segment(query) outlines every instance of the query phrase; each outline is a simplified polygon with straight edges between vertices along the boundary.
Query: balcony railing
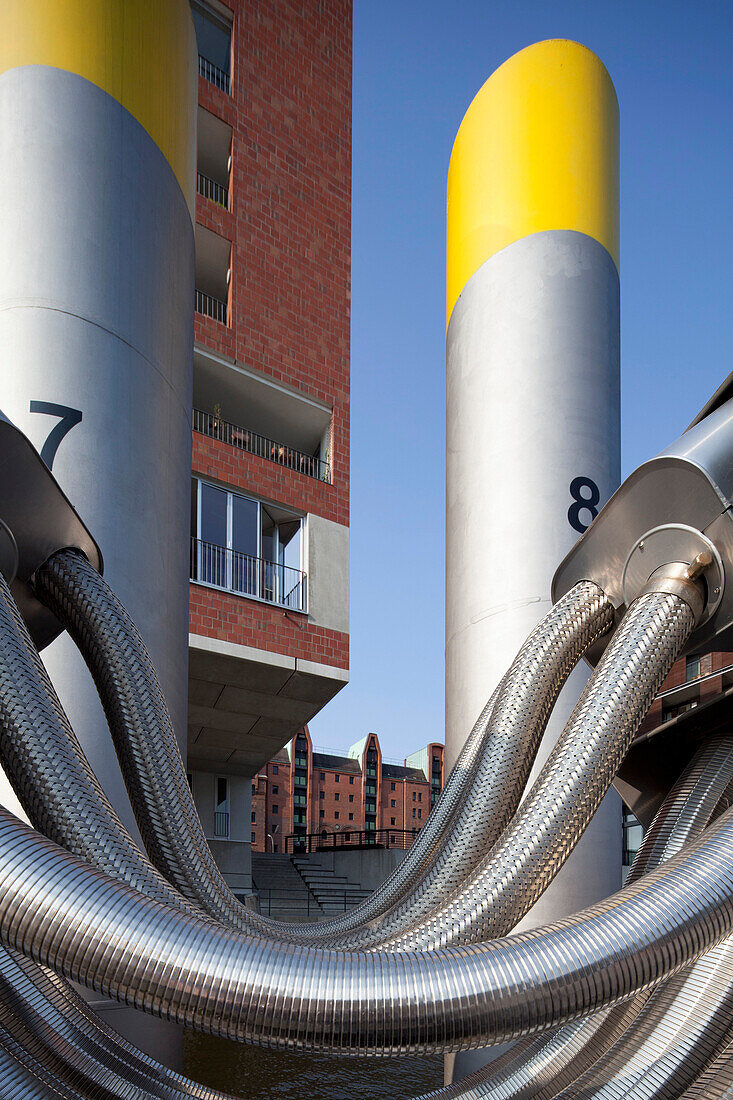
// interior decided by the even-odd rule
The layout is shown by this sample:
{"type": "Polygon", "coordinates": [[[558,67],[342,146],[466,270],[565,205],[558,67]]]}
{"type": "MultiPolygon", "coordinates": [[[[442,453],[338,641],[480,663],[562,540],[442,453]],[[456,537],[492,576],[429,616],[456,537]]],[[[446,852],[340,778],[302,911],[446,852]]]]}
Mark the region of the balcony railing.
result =
{"type": "Polygon", "coordinates": [[[279,442],[223,420],[218,416],[193,409],[193,430],[222,441],[247,452],[269,460],[313,478],[331,483],[331,468],[329,463],[279,442]]]}
{"type": "Polygon", "coordinates": [[[306,574],[300,570],[264,559],[258,558],[192,537],[191,545],[190,578],[194,581],[281,606],[299,612],[306,612],[306,574]]]}
{"type": "Polygon", "coordinates": [[[220,300],[197,289],[195,292],[195,308],[196,312],[212,318],[225,326],[227,323],[227,304],[220,300]]]}
{"type": "Polygon", "coordinates": [[[229,74],[199,54],[199,74],[218,88],[228,94],[230,94],[230,78],[229,74]]]}
{"type": "Polygon", "coordinates": [[[298,852],[309,852],[369,848],[387,848],[408,849],[420,831],[416,828],[410,830],[394,828],[376,830],[347,830],[336,832],[323,831],[304,834],[297,833],[285,836],[285,853],[298,852]]]}
{"type": "Polygon", "coordinates": [[[228,838],[229,834],[229,812],[216,811],[214,817],[214,837],[219,838],[228,838]]]}
{"type": "Polygon", "coordinates": [[[229,200],[228,189],[209,177],[202,173],[197,171],[197,192],[204,197],[227,210],[229,209],[229,200]]]}

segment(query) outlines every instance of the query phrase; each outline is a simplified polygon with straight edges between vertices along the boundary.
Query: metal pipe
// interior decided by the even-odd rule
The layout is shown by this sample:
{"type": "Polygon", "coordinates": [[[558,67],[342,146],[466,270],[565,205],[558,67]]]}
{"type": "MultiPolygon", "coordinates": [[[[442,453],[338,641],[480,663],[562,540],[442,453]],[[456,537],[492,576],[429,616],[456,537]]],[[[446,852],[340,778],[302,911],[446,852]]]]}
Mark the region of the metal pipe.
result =
{"type": "MultiPolygon", "coordinates": [[[[652,993],[646,990],[624,1004],[600,1011],[588,1018],[571,1022],[552,1034],[520,1040],[513,1048],[473,1074],[454,1084],[427,1094],[421,1100],[539,1100],[550,1100],[592,1066],[607,1048],[633,1024],[652,993]]],[[[684,844],[699,835],[721,808],[727,808],[733,787],[733,738],[719,737],[705,743],[668,795],[646,833],[627,880],[629,885],[680,851],[684,844]]]]}
{"type": "MultiPolygon", "coordinates": [[[[158,903],[81,861],[5,813],[0,816],[0,939],[70,977],[143,1009],[213,1033],[290,1048],[391,1053],[457,1049],[499,1041],[583,1015],[594,1008],[619,1001],[677,971],[722,938],[733,921],[733,812],[727,813],[697,844],[610,900],[554,925],[490,943],[418,954],[348,953],[269,943],[237,934],[158,903]]],[[[641,624],[658,645],[644,647],[646,660],[662,671],[670,651],[670,637],[685,640],[693,615],[677,596],[653,594],[641,597],[627,615],[635,629],[621,633],[633,669],[641,624]]],[[[594,677],[597,691],[605,691],[604,670],[617,674],[616,663],[603,661],[594,677]]]]}
{"type": "Polygon", "coordinates": [[[548,613],[523,647],[498,691],[484,708],[439,801],[402,864],[372,896],[350,913],[313,925],[285,925],[246,910],[229,893],[203,835],[161,689],[145,646],[128,614],[96,570],[78,553],[63,550],[38,570],[35,581],[36,594],[52,609],[77,643],[97,684],[143,839],[153,862],[186,896],[194,898],[214,918],[235,929],[296,941],[305,940],[343,947],[358,943],[358,930],[393,908],[389,929],[408,928],[417,898],[425,912],[450,894],[470,872],[517,808],[540,738],[556,696],[578,659],[612,624],[613,610],[597,585],[581,584],[548,613]]]}

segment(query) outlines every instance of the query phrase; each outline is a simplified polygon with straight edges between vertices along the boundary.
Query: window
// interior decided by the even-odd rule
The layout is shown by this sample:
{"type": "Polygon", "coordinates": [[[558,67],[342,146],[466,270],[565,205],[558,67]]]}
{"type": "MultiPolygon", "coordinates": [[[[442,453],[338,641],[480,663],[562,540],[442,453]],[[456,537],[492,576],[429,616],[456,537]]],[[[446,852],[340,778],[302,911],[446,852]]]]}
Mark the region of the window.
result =
{"type": "Polygon", "coordinates": [[[376,811],[376,802],[368,800],[365,803],[365,812],[374,814],[376,811]]]}
{"type": "Polygon", "coordinates": [[[421,802],[422,800],[422,792],[418,793],[418,802],[421,802]]]}
{"type": "Polygon", "coordinates": [[[299,806],[303,806],[307,805],[307,798],[305,794],[295,793],[293,799],[294,805],[299,806]]]}
{"type": "Polygon", "coordinates": [[[391,807],[392,808],[396,808],[396,800],[392,799],[390,803],[391,807]]]}
{"type": "Polygon", "coordinates": [[[375,795],[377,790],[376,783],[371,782],[367,782],[365,786],[365,790],[367,795],[375,795]]]}
{"type": "Polygon", "coordinates": [[[231,56],[231,25],[200,0],[191,0],[191,10],[196,34],[199,59],[199,72],[203,77],[228,94],[230,90],[231,56]]]}
{"type": "Polygon", "coordinates": [[[272,809],[271,811],[273,815],[275,815],[279,814],[279,807],[276,803],[272,805],[272,809]]]}
{"type": "Polygon", "coordinates": [[[353,794],[350,794],[349,797],[349,802],[353,804],[354,798],[353,794]]]}
{"type": "Polygon", "coordinates": [[[325,772],[320,772],[320,780],[323,781],[325,780],[325,772]]]}
{"type": "Polygon", "coordinates": [[[416,810],[417,809],[413,808],[412,813],[412,817],[415,818],[416,816],[416,810]]]}
{"type": "Polygon", "coordinates": [[[412,798],[413,802],[416,801],[416,793],[414,790],[412,793],[412,798]]]}
{"type": "Polygon", "coordinates": [[[214,836],[220,838],[228,838],[229,832],[228,781],[226,777],[217,777],[215,789],[214,826],[214,836]]]}
{"type": "Polygon", "coordinates": [[[319,795],[319,799],[322,800],[326,799],[325,798],[325,793],[324,791],[320,791],[319,795]]]}
{"type": "Polygon", "coordinates": [[[255,795],[256,793],[256,788],[254,782],[251,786],[251,791],[252,795],[255,795]]]}
{"type": "Polygon", "coordinates": [[[272,765],[272,774],[275,775],[279,774],[279,769],[278,765],[272,765]]]}
{"type": "Polygon", "coordinates": [[[349,777],[349,781],[350,785],[353,785],[354,783],[354,776],[352,775],[350,776],[349,777]]]}
{"type": "Polygon", "coordinates": [[[663,708],[662,715],[662,722],[666,722],[687,712],[697,706],[697,701],[691,701],[674,706],[663,708]]]}
{"type": "Polygon", "coordinates": [[[334,795],[334,797],[335,801],[339,801],[340,797],[339,793],[337,791],[334,795]]]}
{"type": "Polygon", "coordinates": [[[325,817],[325,812],[324,810],[320,810],[319,812],[319,816],[321,819],[325,817]]]}
{"type": "Polygon", "coordinates": [[[336,773],[334,777],[336,783],[338,783],[340,779],[340,777],[338,773],[336,773]]]}
{"type": "Polygon", "coordinates": [[[337,821],[340,818],[340,814],[338,810],[334,813],[334,817],[337,821]]]}
{"type": "Polygon", "coordinates": [[[391,791],[395,791],[396,789],[396,785],[393,781],[390,786],[391,791]]]}
{"type": "Polygon", "coordinates": [[[251,821],[252,823],[256,823],[256,813],[253,811],[251,814],[251,821]]]}
{"type": "Polygon", "coordinates": [[[393,827],[396,823],[396,820],[393,816],[391,819],[391,824],[393,827]]]}
{"type": "Polygon", "coordinates": [[[354,819],[354,815],[353,813],[349,813],[348,817],[349,821],[353,821],[354,819]]]}
{"type": "Polygon", "coordinates": [[[251,832],[251,843],[255,843],[256,839],[256,835],[255,832],[251,832]]]}
{"type": "Polygon", "coordinates": [[[421,819],[422,815],[422,811],[420,808],[418,811],[418,818],[421,819]]]}
{"type": "Polygon", "coordinates": [[[278,785],[273,785],[272,788],[272,793],[273,795],[277,795],[279,793],[279,789],[278,785]]]}
{"type": "Polygon", "coordinates": [[[307,768],[307,754],[302,750],[296,751],[295,762],[295,766],[303,768],[307,768]]]}
{"type": "Polygon", "coordinates": [[[700,676],[700,655],[692,655],[686,657],[685,668],[685,681],[688,682],[697,678],[700,676]]]}
{"type": "Polygon", "coordinates": [[[192,534],[191,579],[203,583],[301,611],[305,611],[305,585],[301,567],[302,519],[285,511],[203,481],[192,479],[192,534]]]}

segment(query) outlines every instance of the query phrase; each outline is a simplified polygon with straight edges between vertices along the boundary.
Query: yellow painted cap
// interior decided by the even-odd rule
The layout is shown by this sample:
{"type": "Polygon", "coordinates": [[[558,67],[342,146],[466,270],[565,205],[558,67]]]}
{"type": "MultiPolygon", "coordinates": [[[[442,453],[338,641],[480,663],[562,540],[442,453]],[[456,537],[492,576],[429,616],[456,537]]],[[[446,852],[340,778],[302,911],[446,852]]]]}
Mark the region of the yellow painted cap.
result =
{"type": "Polygon", "coordinates": [[[171,165],[185,196],[193,219],[195,198],[196,116],[198,89],[198,69],[196,39],[188,0],[0,0],[0,73],[22,66],[43,65],[58,68],[85,78],[119,101],[147,131],[171,165]]]}
{"type": "Polygon", "coordinates": [[[511,57],[483,85],[468,108],[457,133],[449,165],[447,189],[447,320],[466,282],[490,256],[524,236],[548,230],[574,230],[591,236],[605,247],[618,267],[619,221],[618,142],[618,104],[612,81],[602,62],[592,51],[573,41],[558,39],[535,43],[511,57]]]}

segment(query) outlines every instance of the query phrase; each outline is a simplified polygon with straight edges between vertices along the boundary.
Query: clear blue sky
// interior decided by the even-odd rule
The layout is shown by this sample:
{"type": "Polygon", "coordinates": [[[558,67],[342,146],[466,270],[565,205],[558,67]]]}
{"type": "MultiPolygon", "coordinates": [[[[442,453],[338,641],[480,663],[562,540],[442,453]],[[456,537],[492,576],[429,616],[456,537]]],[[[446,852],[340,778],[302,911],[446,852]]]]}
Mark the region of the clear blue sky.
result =
{"type": "Polygon", "coordinates": [[[550,37],[570,37],[592,48],[607,66],[619,96],[621,121],[622,459],[624,475],[677,436],[733,366],[732,235],[733,4],[726,0],[680,3],[673,0],[590,0],[539,2],[487,0],[355,0],[353,131],[351,641],[351,682],[310,725],[315,744],[345,747],[372,729],[379,733],[385,755],[399,757],[444,734],[444,343],[445,181],[452,142],[466,108],[483,82],[507,57],[533,42],[550,37]]]}

